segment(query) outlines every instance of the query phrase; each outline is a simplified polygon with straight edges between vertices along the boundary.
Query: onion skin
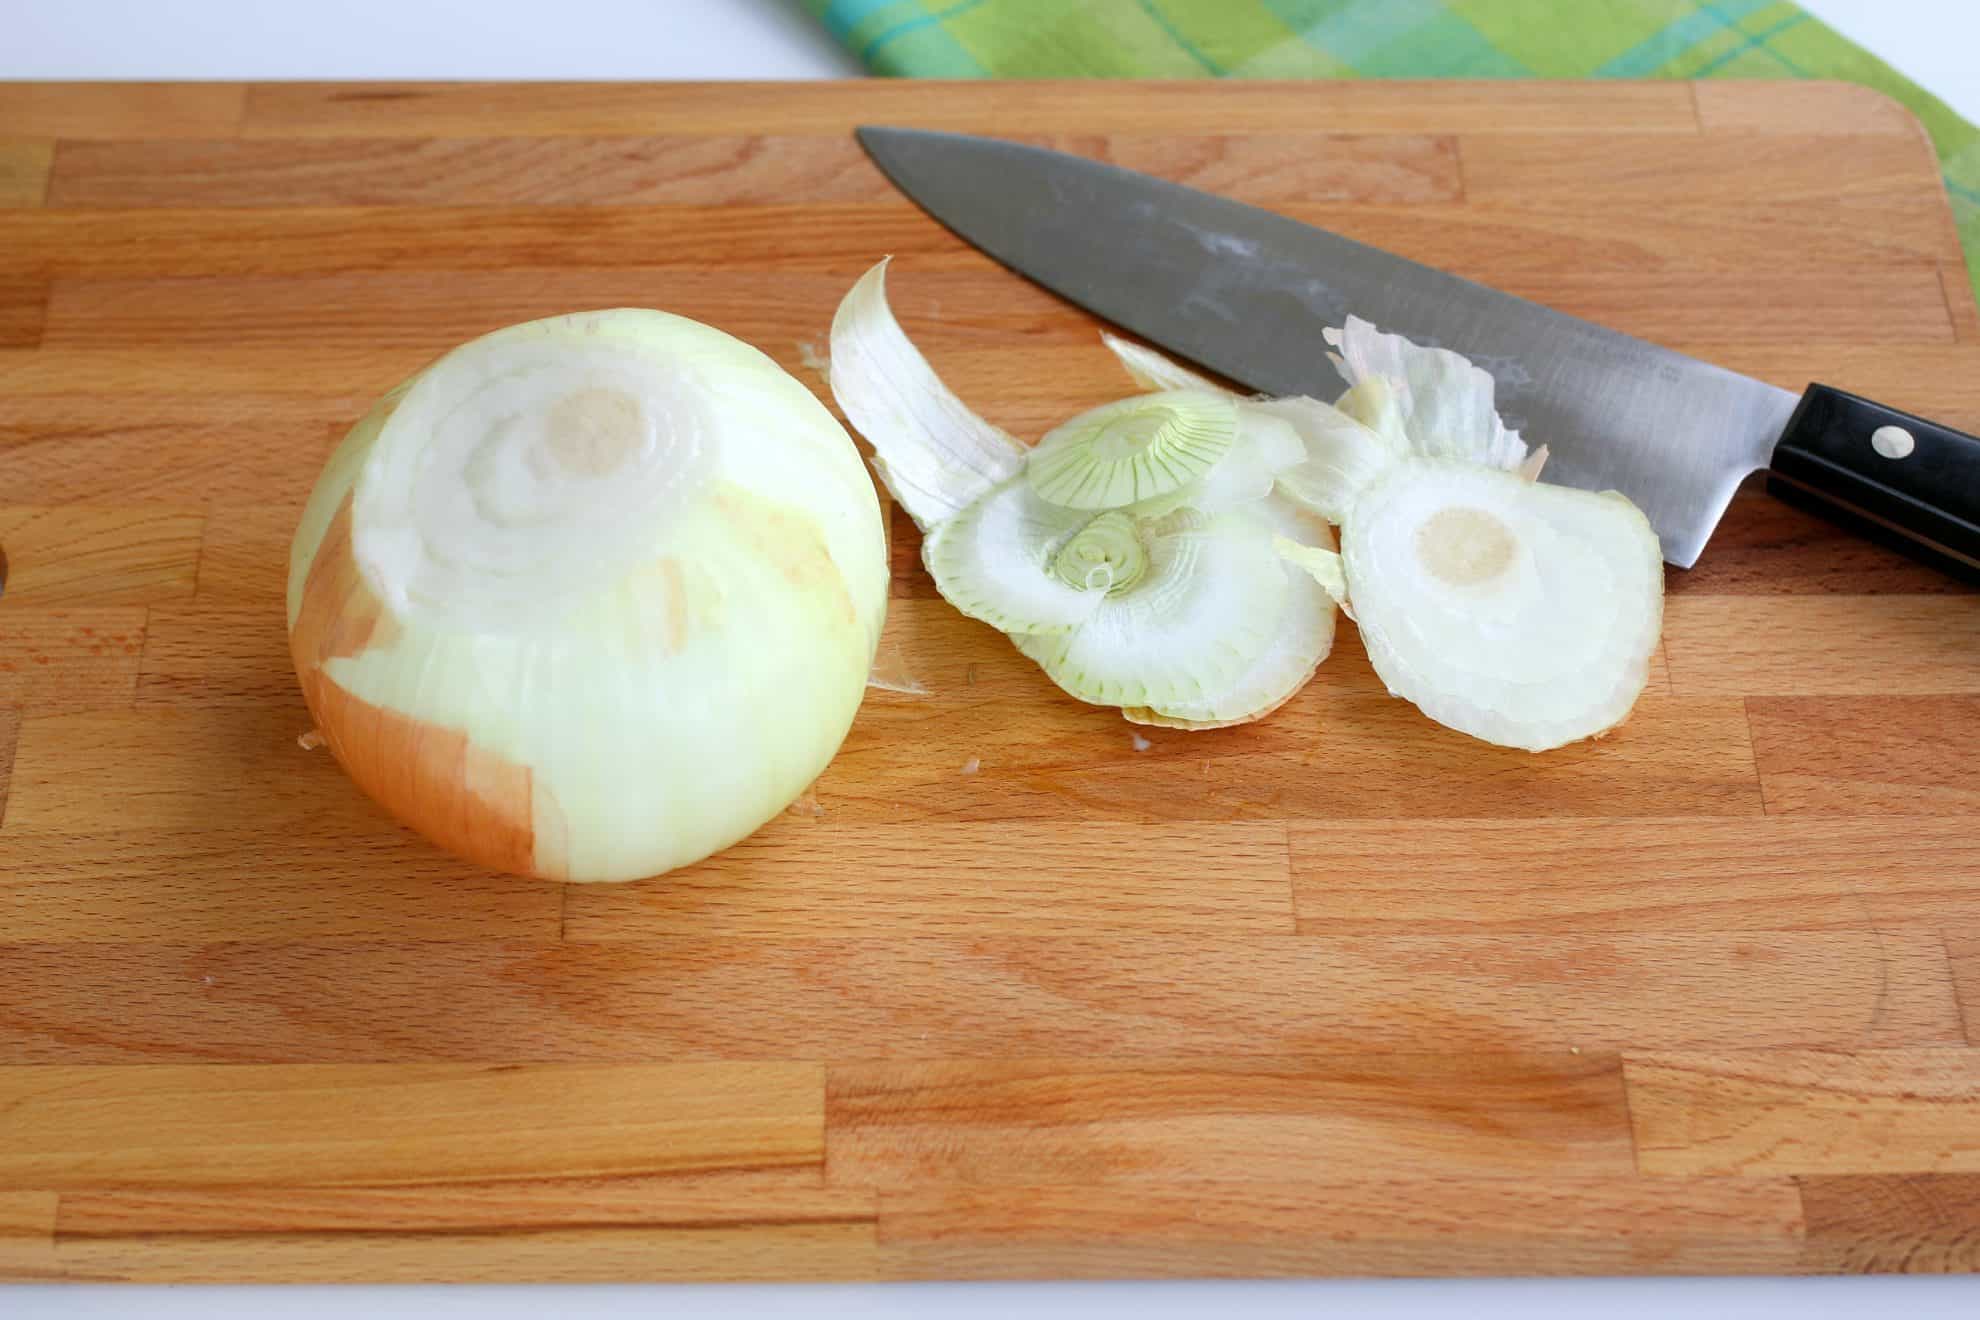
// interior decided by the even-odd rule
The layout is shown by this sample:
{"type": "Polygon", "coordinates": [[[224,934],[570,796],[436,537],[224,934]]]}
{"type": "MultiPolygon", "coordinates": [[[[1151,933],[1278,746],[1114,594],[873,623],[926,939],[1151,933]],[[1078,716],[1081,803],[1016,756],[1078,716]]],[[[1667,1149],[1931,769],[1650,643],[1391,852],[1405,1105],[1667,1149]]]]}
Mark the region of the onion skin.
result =
{"type": "Polygon", "coordinates": [[[350,547],[350,499],[347,495],[311,561],[290,635],[291,656],[316,727],[337,760],[368,795],[440,847],[491,869],[543,876],[550,870],[538,861],[536,816],[555,813],[554,802],[539,802],[530,771],[475,747],[462,732],[448,730],[356,697],[324,673],[328,661],[356,656],[397,636],[400,628],[357,573],[350,547]]]}
{"type": "Polygon", "coordinates": [[[601,588],[547,635],[471,632],[391,612],[353,554],[352,495],[368,455],[413,379],[385,396],[347,435],[318,478],[291,548],[288,609],[291,654],[304,698],[326,744],[355,783],[394,817],[444,849],[484,867],[556,881],[623,881],[659,874],[720,851],[776,816],[814,781],[837,751],[859,706],[884,617],[888,572],[879,500],[852,440],[810,392],[762,355],[707,327],[668,317],[669,344],[704,373],[711,398],[734,402],[751,424],[722,437],[719,469],[638,569],[601,588]]]}

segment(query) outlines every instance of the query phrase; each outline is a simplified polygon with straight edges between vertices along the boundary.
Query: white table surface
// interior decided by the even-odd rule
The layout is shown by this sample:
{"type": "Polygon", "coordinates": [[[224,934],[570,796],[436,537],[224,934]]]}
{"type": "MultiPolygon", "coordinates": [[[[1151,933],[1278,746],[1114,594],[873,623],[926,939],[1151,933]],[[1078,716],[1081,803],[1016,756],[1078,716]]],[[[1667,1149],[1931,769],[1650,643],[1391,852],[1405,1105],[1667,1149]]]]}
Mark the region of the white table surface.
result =
{"type": "MultiPolygon", "coordinates": [[[[571,78],[646,79],[814,78],[858,75],[861,67],[790,0],[561,0],[539,5],[520,0],[248,0],[0,0],[0,78],[571,78]]],[[[1938,93],[1970,119],[1980,122],[1980,0],[1802,0],[1803,6],[1938,93]]]]}
{"type": "MultiPolygon", "coordinates": [[[[1793,1312],[1798,1320],[1858,1317],[1873,1309],[1925,1320],[1980,1316],[1980,1280],[1879,1278],[1867,1279],[1204,1282],[1002,1285],[227,1288],[0,1287],[0,1315],[10,1320],[164,1320],[311,1320],[359,1316],[379,1320],[445,1315],[487,1320],[629,1320],[633,1317],[872,1316],[951,1320],[999,1318],[1180,1320],[1213,1314],[1239,1320],[1276,1320],[1334,1309],[1368,1320],[1461,1316],[1469,1320],[1552,1320],[1598,1313],[1606,1320],[1667,1320],[1793,1312]]],[[[859,65],[786,0],[362,0],[0,0],[0,79],[493,78],[721,79],[855,77],[859,65]]],[[[1940,95],[1969,118],[1980,122],[1980,0],[1801,0],[1804,6],[1940,95]]]]}

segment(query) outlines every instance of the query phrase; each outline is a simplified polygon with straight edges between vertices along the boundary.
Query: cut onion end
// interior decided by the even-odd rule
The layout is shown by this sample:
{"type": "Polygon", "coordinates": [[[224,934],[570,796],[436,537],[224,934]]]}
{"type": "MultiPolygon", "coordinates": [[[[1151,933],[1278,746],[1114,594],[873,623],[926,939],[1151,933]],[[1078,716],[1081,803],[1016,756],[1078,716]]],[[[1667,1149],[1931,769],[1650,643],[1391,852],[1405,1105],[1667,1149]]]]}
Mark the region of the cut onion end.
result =
{"type": "Polygon", "coordinates": [[[953,517],[935,525],[923,536],[922,557],[943,596],[960,611],[1008,633],[1063,632],[1091,617],[1112,581],[1113,568],[1095,538],[1087,538],[1076,551],[1071,544],[1093,519],[1091,514],[1052,506],[1039,499],[1022,478],[1013,478],[953,517]],[[1108,573],[1106,582],[1095,580],[1102,569],[1108,573]]]}
{"type": "Polygon", "coordinates": [[[368,584],[392,613],[470,632],[526,631],[548,625],[652,556],[672,517],[706,487],[714,467],[712,401],[689,367],[646,348],[626,331],[661,312],[621,311],[576,314],[512,327],[464,345],[436,363],[415,382],[386,421],[358,477],[353,506],[353,552],[368,584]]]}
{"type": "Polygon", "coordinates": [[[1210,517],[1186,509],[1159,520],[1143,520],[1133,527],[1146,555],[1145,566],[1128,585],[1100,594],[1091,615],[1076,631],[1013,635],[1013,642],[1067,692],[1091,704],[1166,708],[1215,698],[1236,683],[1275,640],[1291,583],[1279,566],[1270,543],[1270,529],[1245,511],[1210,517]]]}
{"type": "Polygon", "coordinates": [[[1027,458],[1027,478],[1039,498],[1063,507],[1090,510],[1116,509],[1180,490],[1207,474],[1230,452],[1239,432],[1239,413],[1230,396],[1186,391],[1170,391],[1128,399],[1093,409],[1050,431],[1027,458]]]}

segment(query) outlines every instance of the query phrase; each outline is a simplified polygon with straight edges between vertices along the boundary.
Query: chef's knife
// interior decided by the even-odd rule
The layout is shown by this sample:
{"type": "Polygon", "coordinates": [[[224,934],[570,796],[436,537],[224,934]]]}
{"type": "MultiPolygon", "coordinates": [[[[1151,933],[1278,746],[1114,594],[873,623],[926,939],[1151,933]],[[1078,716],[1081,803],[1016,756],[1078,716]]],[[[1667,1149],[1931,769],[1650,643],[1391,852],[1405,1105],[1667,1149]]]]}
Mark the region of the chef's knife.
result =
{"type": "Polygon", "coordinates": [[[947,227],[1010,268],[1145,339],[1262,393],[1331,396],[1344,387],[1327,359],[1320,331],[1353,313],[1388,331],[1465,354],[1496,376],[1504,420],[1550,450],[1547,480],[1627,495],[1651,519],[1670,564],[1692,566],[1744,477],[1769,467],[1782,494],[1963,576],[1980,576],[1980,440],[1822,384],[1799,395],[1279,215],[1086,158],[995,139],[889,127],[863,127],[858,140],[894,184],[947,227]]]}

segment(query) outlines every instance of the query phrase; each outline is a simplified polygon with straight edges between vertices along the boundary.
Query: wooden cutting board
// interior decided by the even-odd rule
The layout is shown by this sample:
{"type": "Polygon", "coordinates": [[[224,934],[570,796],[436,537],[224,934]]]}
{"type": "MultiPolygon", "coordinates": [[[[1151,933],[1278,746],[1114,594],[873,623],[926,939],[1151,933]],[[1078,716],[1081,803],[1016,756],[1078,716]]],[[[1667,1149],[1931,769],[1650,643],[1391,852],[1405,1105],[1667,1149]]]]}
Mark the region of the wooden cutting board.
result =
{"type": "Polygon", "coordinates": [[[854,275],[890,251],[901,317],[967,399],[1023,435],[1127,389],[1090,320],[965,248],[889,189],[847,136],[864,120],[1027,135],[1269,206],[1798,389],[1815,377],[1980,430],[1980,323],[1927,143],[1910,117],[1869,92],[1827,84],[834,84],[766,86],[0,86],[0,661],[0,1271],[15,1277],[150,1279],[758,1279],[1897,1270],[1980,1266],[1980,774],[1980,598],[1750,491],[1693,572],[1671,574],[1665,648],[1635,718],[1608,739],[1536,757],[1465,741],[1383,694],[1350,627],[1312,686],[1262,725],[1207,734],[1146,733],[1064,697],[1001,639],[937,599],[896,516],[897,573],[883,652],[928,693],[873,692],[814,800],[703,867],[637,886],[562,888],[474,871],[396,828],[297,736],[309,727],[283,645],[285,547],[318,463],[371,397],[456,341],[512,321],[596,305],[657,305],[741,334],[797,372],[854,275]]]}

